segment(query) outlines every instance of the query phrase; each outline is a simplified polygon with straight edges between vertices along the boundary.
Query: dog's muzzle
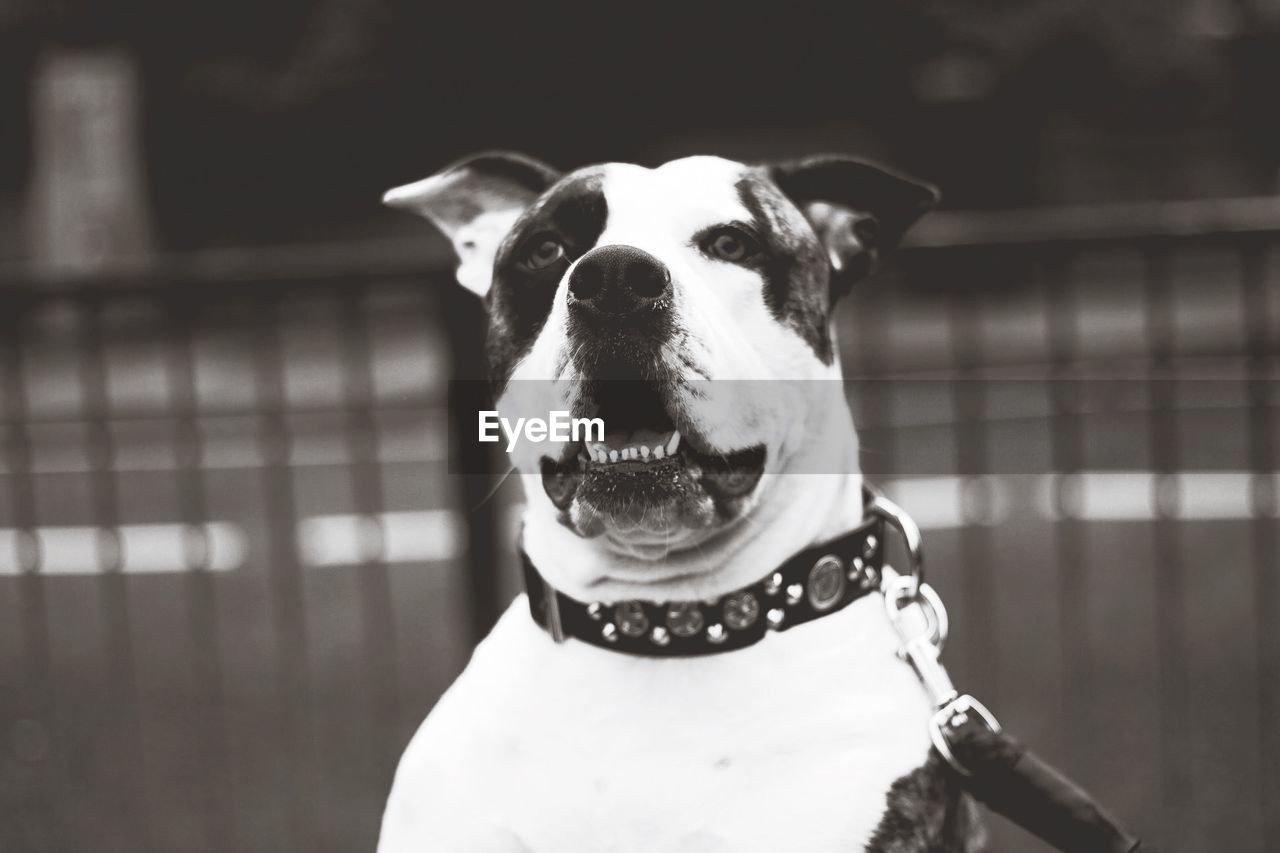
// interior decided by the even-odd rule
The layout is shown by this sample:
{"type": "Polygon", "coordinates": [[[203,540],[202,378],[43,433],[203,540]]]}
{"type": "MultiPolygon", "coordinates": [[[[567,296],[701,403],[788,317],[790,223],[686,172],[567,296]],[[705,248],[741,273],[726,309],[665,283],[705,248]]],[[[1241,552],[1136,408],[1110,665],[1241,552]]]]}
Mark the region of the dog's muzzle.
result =
{"type": "Polygon", "coordinates": [[[568,283],[569,336],[575,346],[575,358],[584,372],[597,376],[602,373],[638,378],[651,374],[657,349],[670,338],[673,322],[673,289],[670,271],[659,259],[642,250],[628,245],[608,245],[595,248],[581,258],[571,274],[568,283]]]}

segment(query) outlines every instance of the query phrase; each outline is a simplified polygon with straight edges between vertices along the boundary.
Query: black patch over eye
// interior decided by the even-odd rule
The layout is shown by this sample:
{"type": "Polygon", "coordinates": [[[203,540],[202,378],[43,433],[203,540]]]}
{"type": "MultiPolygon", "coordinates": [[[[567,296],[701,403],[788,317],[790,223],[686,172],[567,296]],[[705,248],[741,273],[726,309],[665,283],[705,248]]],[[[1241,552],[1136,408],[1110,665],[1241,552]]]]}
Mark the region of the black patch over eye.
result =
{"type": "Polygon", "coordinates": [[[763,252],[762,247],[758,239],[741,226],[727,225],[714,228],[700,241],[702,250],[713,258],[736,264],[751,262],[763,252]]]}
{"type": "Polygon", "coordinates": [[[566,256],[565,245],[553,236],[543,234],[531,239],[521,254],[519,263],[530,271],[538,271],[549,267],[555,264],[566,256]]]}

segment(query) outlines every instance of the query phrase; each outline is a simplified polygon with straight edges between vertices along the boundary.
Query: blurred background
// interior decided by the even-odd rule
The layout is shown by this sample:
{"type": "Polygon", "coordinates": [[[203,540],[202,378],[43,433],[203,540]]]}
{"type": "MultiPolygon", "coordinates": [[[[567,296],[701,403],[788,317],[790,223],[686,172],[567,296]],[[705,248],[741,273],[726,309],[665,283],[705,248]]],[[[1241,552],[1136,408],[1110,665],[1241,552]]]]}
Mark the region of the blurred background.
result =
{"type": "MultiPolygon", "coordinates": [[[[1280,850],[1280,251],[1280,3],[1275,0],[993,0],[683,8],[412,3],[401,0],[0,1],[0,851],[370,851],[398,753],[517,587],[510,560],[517,486],[498,483],[503,460],[451,457],[448,380],[481,375],[482,311],[451,279],[447,246],[423,223],[379,209],[380,192],[482,147],[521,149],[566,169],[608,159],[654,164],[691,152],[763,160],[827,151],[855,152],[927,178],[944,188],[944,209],[921,225],[891,267],[839,308],[842,352],[870,473],[924,525],[933,580],[953,612],[952,674],[1017,733],[1166,851],[1280,850]]],[[[1043,849],[992,817],[993,850],[1043,849]]]]}

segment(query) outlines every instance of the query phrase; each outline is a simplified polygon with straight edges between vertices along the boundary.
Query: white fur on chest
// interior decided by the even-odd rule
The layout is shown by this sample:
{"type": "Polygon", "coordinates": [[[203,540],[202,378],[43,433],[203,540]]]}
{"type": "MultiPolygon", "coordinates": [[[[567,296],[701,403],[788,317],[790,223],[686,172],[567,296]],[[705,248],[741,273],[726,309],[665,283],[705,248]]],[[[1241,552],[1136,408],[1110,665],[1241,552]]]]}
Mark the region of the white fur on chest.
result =
{"type": "Polygon", "coordinates": [[[924,763],[928,750],[928,703],[911,669],[895,657],[896,640],[876,595],[838,613],[736,652],[691,659],[638,659],[571,642],[557,646],[530,619],[524,597],[517,600],[419,731],[402,759],[383,825],[383,853],[425,850],[474,850],[570,853],[577,851],[861,851],[881,819],[891,783],[924,763]]]}

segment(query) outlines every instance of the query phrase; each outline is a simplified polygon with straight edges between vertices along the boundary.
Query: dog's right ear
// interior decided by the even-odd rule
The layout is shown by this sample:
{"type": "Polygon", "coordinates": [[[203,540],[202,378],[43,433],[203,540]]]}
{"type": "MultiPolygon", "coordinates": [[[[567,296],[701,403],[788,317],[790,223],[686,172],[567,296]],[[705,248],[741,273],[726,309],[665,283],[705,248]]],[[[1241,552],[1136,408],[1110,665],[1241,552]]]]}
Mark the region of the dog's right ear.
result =
{"type": "Polygon", "coordinates": [[[831,265],[832,301],[848,291],[853,284],[873,271],[882,257],[895,247],[907,229],[940,200],[938,190],[929,184],[865,161],[839,155],[825,155],[777,164],[769,168],[770,177],[809,220],[826,251],[831,265]]]}
{"type": "Polygon", "coordinates": [[[494,262],[499,245],[519,216],[543,191],[558,179],[559,172],[536,159],[512,152],[486,152],[457,161],[431,177],[389,190],[383,197],[384,204],[429,218],[451,241],[460,262],[457,272],[458,282],[483,297],[491,285],[494,262]]]}

